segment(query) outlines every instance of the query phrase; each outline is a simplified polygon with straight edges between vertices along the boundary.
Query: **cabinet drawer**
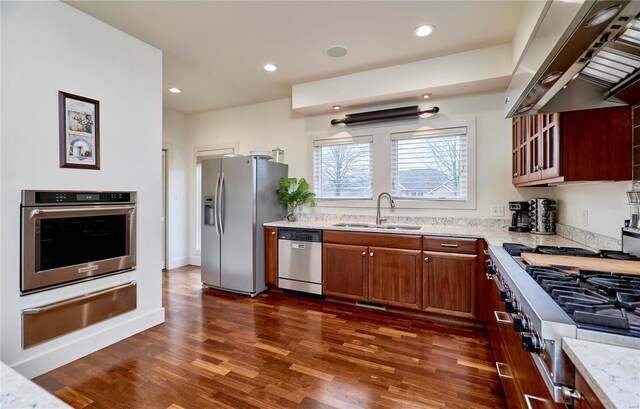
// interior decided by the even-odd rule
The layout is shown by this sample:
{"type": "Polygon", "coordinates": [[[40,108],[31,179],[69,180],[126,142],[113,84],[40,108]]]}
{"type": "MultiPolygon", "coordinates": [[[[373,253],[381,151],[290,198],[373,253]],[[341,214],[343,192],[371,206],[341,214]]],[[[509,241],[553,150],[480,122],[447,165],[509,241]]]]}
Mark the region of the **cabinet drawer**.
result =
{"type": "Polygon", "coordinates": [[[22,335],[23,349],[86,327],[90,325],[136,309],[137,305],[137,290],[136,281],[109,288],[51,304],[22,310],[22,335]]]}
{"type": "Polygon", "coordinates": [[[519,398],[520,394],[510,367],[507,363],[496,361],[496,369],[502,385],[505,396],[509,409],[526,409],[519,398]]]}
{"type": "Polygon", "coordinates": [[[423,239],[423,250],[427,251],[448,252],[456,253],[477,254],[477,239],[465,238],[442,237],[436,236],[425,236],[423,239]]]}
{"type": "Polygon", "coordinates": [[[385,234],[360,232],[342,232],[327,230],[323,232],[323,242],[327,243],[351,245],[369,246],[404,249],[415,250],[420,250],[422,246],[421,240],[421,236],[417,235],[389,234],[385,234]]]}

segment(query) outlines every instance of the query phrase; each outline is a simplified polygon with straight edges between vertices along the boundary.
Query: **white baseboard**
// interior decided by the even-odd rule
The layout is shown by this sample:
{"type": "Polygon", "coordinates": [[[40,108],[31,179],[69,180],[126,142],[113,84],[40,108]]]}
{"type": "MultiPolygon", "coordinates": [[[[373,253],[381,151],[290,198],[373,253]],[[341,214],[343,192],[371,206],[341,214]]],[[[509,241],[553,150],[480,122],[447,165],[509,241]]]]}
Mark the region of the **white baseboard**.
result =
{"type": "Polygon", "coordinates": [[[115,327],[108,328],[50,351],[38,356],[33,357],[13,365],[12,368],[24,376],[30,379],[45,373],[110,345],[164,322],[165,320],[165,313],[164,308],[160,308],[142,316],[138,316],[115,327]]]}
{"type": "Polygon", "coordinates": [[[190,264],[190,258],[188,257],[183,257],[185,258],[181,258],[173,260],[169,262],[169,267],[167,268],[172,269],[182,267],[190,264]]]}
{"type": "Polygon", "coordinates": [[[192,265],[201,266],[201,257],[199,256],[190,256],[189,258],[189,262],[188,264],[192,265]]]}

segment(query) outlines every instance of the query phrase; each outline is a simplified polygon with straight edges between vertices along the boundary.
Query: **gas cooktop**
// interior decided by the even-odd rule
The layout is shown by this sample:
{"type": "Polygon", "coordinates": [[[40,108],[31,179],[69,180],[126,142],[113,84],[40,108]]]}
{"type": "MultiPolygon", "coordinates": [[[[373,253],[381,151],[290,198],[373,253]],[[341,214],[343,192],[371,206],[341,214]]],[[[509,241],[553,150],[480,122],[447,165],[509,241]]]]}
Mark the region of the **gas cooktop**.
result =
{"type": "Polygon", "coordinates": [[[535,248],[520,244],[514,243],[504,243],[503,247],[512,257],[519,257],[524,252],[529,253],[553,255],[573,256],[584,257],[590,257],[623,260],[627,260],[640,261],[640,257],[635,256],[621,251],[611,250],[601,250],[597,252],[581,248],[573,247],[539,246],[535,247],[535,248]]]}
{"type": "Polygon", "coordinates": [[[640,277],[601,272],[581,270],[577,273],[570,273],[556,267],[546,267],[526,266],[526,271],[576,323],[577,327],[587,329],[636,337],[640,337],[640,277]]]}

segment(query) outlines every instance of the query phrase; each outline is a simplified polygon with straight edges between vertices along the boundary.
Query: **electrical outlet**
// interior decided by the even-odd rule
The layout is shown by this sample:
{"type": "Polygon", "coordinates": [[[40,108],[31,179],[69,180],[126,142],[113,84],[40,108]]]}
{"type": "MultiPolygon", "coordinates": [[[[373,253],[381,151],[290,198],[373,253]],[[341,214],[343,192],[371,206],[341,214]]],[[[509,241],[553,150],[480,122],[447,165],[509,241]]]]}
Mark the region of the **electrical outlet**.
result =
{"type": "Polygon", "coordinates": [[[491,217],[504,217],[505,212],[504,207],[504,205],[492,205],[490,209],[491,213],[491,217]]]}
{"type": "Polygon", "coordinates": [[[584,227],[588,227],[588,210],[583,210],[582,213],[582,226],[584,227]]]}

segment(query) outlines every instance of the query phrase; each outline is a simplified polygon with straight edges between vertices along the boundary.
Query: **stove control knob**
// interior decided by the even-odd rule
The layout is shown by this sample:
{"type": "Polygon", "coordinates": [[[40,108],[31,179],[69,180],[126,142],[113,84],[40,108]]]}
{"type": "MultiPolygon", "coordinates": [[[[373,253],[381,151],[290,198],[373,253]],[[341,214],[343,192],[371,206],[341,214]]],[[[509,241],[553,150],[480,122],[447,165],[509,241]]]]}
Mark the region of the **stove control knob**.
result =
{"type": "Polygon", "coordinates": [[[510,297],[510,291],[505,289],[501,289],[500,292],[500,297],[501,301],[506,302],[510,297]]]}
{"type": "Polygon", "coordinates": [[[538,354],[542,354],[542,346],[541,341],[538,335],[530,332],[521,333],[522,337],[522,346],[524,351],[533,353],[538,354]]]}
{"type": "Polygon", "coordinates": [[[530,330],[529,320],[526,317],[519,315],[513,317],[514,325],[514,330],[521,333],[526,332],[530,330]]]}
{"type": "Polygon", "coordinates": [[[491,274],[495,274],[497,270],[493,261],[491,260],[486,260],[486,264],[488,272],[491,274]]]}
{"type": "Polygon", "coordinates": [[[504,300],[506,313],[507,312],[508,313],[514,314],[518,312],[518,305],[517,301],[511,298],[508,298],[504,300]]]}

